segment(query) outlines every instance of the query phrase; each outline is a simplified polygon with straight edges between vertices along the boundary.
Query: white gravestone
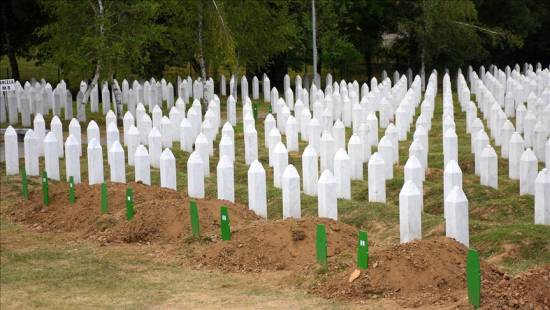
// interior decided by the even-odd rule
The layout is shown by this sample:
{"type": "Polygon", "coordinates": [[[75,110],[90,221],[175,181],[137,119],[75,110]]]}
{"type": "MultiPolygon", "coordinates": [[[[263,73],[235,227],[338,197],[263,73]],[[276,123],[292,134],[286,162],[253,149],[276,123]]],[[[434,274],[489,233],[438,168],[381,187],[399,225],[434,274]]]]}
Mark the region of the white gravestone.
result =
{"type": "Polygon", "coordinates": [[[193,151],[193,140],[194,142],[193,135],[193,128],[189,120],[185,118],[183,118],[181,122],[179,127],[180,141],[180,148],[181,150],[189,153],[193,151]]]}
{"type": "Polygon", "coordinates": [[[202,133],[200,133],[197,137],[196,141],[195,142],[195,151],[201,156],[204,175],[204,177],[209,177],[210,175],[209,151],[210,147],[210,142],[209,142],[207,137],[202,133]]]}
{"type": "Polygon", "coordinates": [[[390,140],[387,136],[385,136],[380,139],[380,141],[378,145],[378,152],[379,156],[381,156],[384,161],[385,165],[385,177],[388,181],[389,180],[393,179],[393,146],[390,140]]]}
{"type": "Polygon", "coordinates": [[[75,138],[78,143],[79,147],[79,156],[83,155],[82,154],[82,146],[81,127],[79,121],[74,118],[70,121],[69,126],[69,135],[71,135],[75,138]]]}
{"type": "Polygon", "coordinates": [[[296,120],[293,116],[289,116],[286,123],[286,142],[287,148],[289,152],[295,152],[299,151],[298,136],[298,125],[296,120]]]}
{"type": "MultiPolygon", "coordinates": [[[[39,162],[38,145],[38,140],[33,130],[29,129],[26,133],[24,139],[24,146],[25,166],[26,174],[29,176],[39,176],[39,162]]],[[[6,144],[6,138],[5,141],[6,144]]]]}
{"type": "Polygon", "coordinates": [[[161,135],[159,131],[156,127],[153,127],[150,132],[148,136],[148,140],[149,152],[150,162],[151,166],[155,168],[159,168],[160,166],[160,157],[162,150],[162,146],[161,135]]]}
{"type": "Polygon", "coordinates": [[[368,194],[370,202],[378,202],[385,203],[386,200],[385,167],[386,166],[384,160],[378,152],[375,152],[371,157],[368,163],[368,194]]]}
{"type": "Polygon", "coordinates": [[[497,155],[494,149],[489,145],[487,145],[480,155],[480,184],[492,187],[496,189],[498,188],[498,160],[497,155]]]}
{"type": "Polygon", "coordinates": [[[334,187],[337,187],[337,182],[332,173],[327,168],[321,175],[318,182],[318,216],[321,218],[328,218],[332,219],[337,220],[338,215],[337,204],[337,194],[334,187]]]}
{"type": "Polygon", "coordinates": [[[334,176],[337,183],[337,194],[338,198],[351,199],[351,166],[350,159],[348,155],[344,149],[339,149],[334,156],[334,176]]]}
{"type": "Polygon", "coordinates": [[[205,177],[203,165],[203,160],[201,155],[197,149],[190,156],[187,162],[188,188],[188,196],[192,198],[197,198],[199,199],[204,198],[205,193],[204,186],[204,179],[205,177]]]}
{"type": "Polygon", "coordinates": [[[266,174],[264,168],[258,160],[255,160],[250,166],[248,173],[248,199],[249,209],[256,213],[259,216],[263,218],[267,218],[267,207],[266,184],[266,174]]]}
{"type": "Polygon", "coordinates": [[[33,121],[33,126],[34,132],[38,141],[37,142],[37,149],[39,157],[44,155],[44,143],[43,143],[45,136],[45,121],[43,117],[40,113],[37,113],[34,118],[33,121]]]}
{"type": "Polygon", "coordinates": [[[80,155],[80,143],[73,135],[69,135],[69,136],[65,142],[65,152],[66,150],[65,159],[66,170],[65,168],[66,176],[66,181],[69,181],[69,177],[73,176],[73,180],[75,184],[81,183],[80,155]]]}
{"type": "Polygon", "coordinates": [[[317,196],[318,166],[318,157],[316,152],[314,148],[309,144],[304,150],[302,154],[302,166],[303,184],[303,188],[304,194],[312,196],[317,196]]]}
{"type": "Polygon", "coordinates": [[[151,185],[150,168],[150,159],[148,151],[145,146],[140,144],[136,149],[134,156],[135,176],[135,182],[141,182],[147,185],[151,185]]]}
{"type": "Polygon", "coordinates": [[[97,139],[93,138],[88,142],[87,151],[88,175],[88,181],[89,185],[100,184],[104,182],[103,159],[102,148],[97,139]]]}
{"type": "Polygon", "coordinates": [[[45,164],[45,169],[47,173],[49,179],[60,181],[59,162],[59,148],[57,139],[54,133],[50,131],[46,136],[44,140],[45,164]]]}
{"type": "Polygon", "coordinates": [[[537,159],[533,151],[528,147],[521,156],[520,161],[519,169],[520,191],[520,195],[534,195],[534,186],[537,175],[538,164],[537,159]]]}
{"type": "Polygon", "coordinates": [[[233,160],[224,155],[219,157],[220,159],[217,165],[217,198],[221,200],[227,200],[233,202],[235,201],[234,194],[234,169],[233,160]]]}
{"type": "Polygon", "coordinates": [[[351,178],[354,180],[363,180],[363,147],[361,139],[357,134],[353,134],[349,140],[348,145],[348,152],[350,160],[351,168],[351,178]]]}
{"type": "Polygon", "coordinates": [[[4,137],[4,147],[5,155],[6,171],[6,175],[15,175],[19,174],[19,151],[17,134],[12,126],[8,126],[5,132],[4,137]]]}
{"type": "Polygon", "coordinates": [[[110,159],[109,165],[110,169],[110,176],[111,182],[126,183],[125,158],[124,150],[122,146],[118,140],[114,141],[109,149],[110,159]]]}
{"type": "Polygon", "coordinates": [[[254,161],[258,159],[258,149],[257,132],[255,128],[251,126],[251,127],[246,128],[244,133],[245,155],[245,162],[248,166],[249,165],[254,161]]]}
{"type": "Polygon", "coordinates": [[[459,186],[455,186],[449,193],[445,200],[445,204],[447,207],[447,214],[445,220],[446,237],[452,238],[468,247],[469,245],[469,225],[468,204],[468,200],[461,188],[459,186]]]}
{"type": "Polygon", "coordinates": [[[176,171],[176,162],[175,158],[173,154],[169,148],[165,148],[161,155],[160,160],[160,186],[164,188],[168,188],[170,189],[177,190],[176,171]]]}
{"type": "Polygon", "coordinates": [[[446,199],[449,194],[453,188],[457,186],[462,189],[462,172],[458,164],[455,160],[451,160],[445,167],[444,172],[444,193],[443,197],[444,201],[444,217],[446,218],[448,211],[448,207],[446,203],[446,199]]]}
{"type": "Polygon", "coordinates": [[[89,145],[92,139],[96,139],[99,144],[100,142],[100,135],[99,128],[97,124],[94,120],[92,120],[88,123],[87,130],[87,142],[89,145]]]}
{"type": "Polygon", "coordinates": [[[300,177],[296,168],[292,165],[288,165],[284,170],[282,177],[282,185],[283,207],[283,219],[290,218],[300,218],[301,216],[300,184],[300,177]]]}
{"type": "Polygon", "coordinates": [[[58,154],[59,158],[63,158],[64,154],[63,145],[63,130],[61,121],[58,116],[54,116],[52,119],[50,124],[51,132],[53,132],[58,142],[58,154]]]}
{"type": "Polygon", "coordinates": [[[273,174],[274,186],[281,189],[282,177],[284,170],[288,164],[288,152],[286,148],[282,142],[278,142],[273,151],[273,174]]]}
{"type": "Polygon", "coordinates": [[[550,225],[550,170],[547,168],[543,168],[539,173],[535,181],[535,190],[534,223],[544,225],[550,225]]]}
{"type": "Polygon", "coordinates": [[[422,197],[414,182],[409,180],[404,183],[399,195],[399,208],[400,230],[400,243],[404,243],[422,239],[421,229],[422,225],[421,217],[422,201],[422,197]]]}

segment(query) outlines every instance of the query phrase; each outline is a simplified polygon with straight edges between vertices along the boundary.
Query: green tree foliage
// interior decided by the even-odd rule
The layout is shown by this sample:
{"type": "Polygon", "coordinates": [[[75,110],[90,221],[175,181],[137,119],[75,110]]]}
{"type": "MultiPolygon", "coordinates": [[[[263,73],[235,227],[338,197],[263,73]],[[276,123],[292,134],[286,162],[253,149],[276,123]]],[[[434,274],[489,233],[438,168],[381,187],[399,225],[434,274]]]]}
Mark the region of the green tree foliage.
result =
{"type": "MultiPolygon", "coordinates": [[[[311,0],[7,0],[1,2],[4,19],[1,53],[5,54],[9,48],[5,38],[11,38],[12,55],[9,62],[17,55],[29,55],[39,60],[57,65],[65,76],[83,77],[109,79],[113,76],[161,77],[167,68],[192,68],[196,76],[204,67],[208,75],[216,77],[219,72],[257,74],[263,71],[271,74],[273,86],[290,69],[311,73],[312,51],[311,0]]],[[[526,61],[549,62],[550,42],[546,33],[550,27],[550,1],[527,0],[316,0],[319,72],[330,72],[346,77],[360,73],[369,77],[383,68],[401,70],[409,66],[417,70],[423,63],[429,68],[454,68],[470,64],[509,64],[526,61]]]]}
{"type": "Polygon", "coordinates": [[[402,52],[408,53],[407,59],[413,59],[416,64],[424,64],[429,67],[446,68],[444,67],[457,68],[465,64],[486,61],[490,56],[487,49],[493,46],[501,46],[501,48],[520,45],[522,41],[514,34],[499,27],[492,27],[482,23],[478,17],[478,13],[474,2],[470,0],[457,0],[453,1],[441,0],[424,0],[399,3],[398,27],[397,31],[398,37],[398,42],[395,48],[397,53],[402,52]]]}
{"type": "Polygon", "coordinates": [[[58,64],[62,70],[82,76],[92,76],[99,71],[100,78],[109,78],[116,74],[124,76],[143,73],[143,64],[149,62],[149,55],[143,48],[146,43],[156,40],[163,31],[164,25],[153,24],[149,22],[156,16],[158,9],[157,1],[108,0],[73,1],[66,0],[43,0],[41,4],[53,21],[43,26],[38,32],[46,40],[40,47],[48,61],[58,64]]]}
{"type": "Polygon", "coordinates": [[[0,2],[0,15],[2,32],[0,30],[0,56],[7,55],[9,59],[12,75],[15,79],[19,79],[19,71],[17,61],[17,55],[22,56],[29,57],[31,46],[38,44],[39,40],[35,34],[35,28],[46,23],[47,17],[41,10],[35,0],[5,0],[0,2]]]}
{"type": "Polygon", "coordinates": [[[494,28],[501,29],[505,32],[510,34],[515,41],[513,45],[505,44],[496,44],[488,47],[488,50],[491,55],[491,62],[501,65],[507,65],[513,62],[526,62],[548,61],[550,53],[550,40],[548,40],[548,29],[550,29],[550,1],[528,0],[509,0],[505,1],[495,0],[476,0],[476,6],[480,20],[494,28]]]}

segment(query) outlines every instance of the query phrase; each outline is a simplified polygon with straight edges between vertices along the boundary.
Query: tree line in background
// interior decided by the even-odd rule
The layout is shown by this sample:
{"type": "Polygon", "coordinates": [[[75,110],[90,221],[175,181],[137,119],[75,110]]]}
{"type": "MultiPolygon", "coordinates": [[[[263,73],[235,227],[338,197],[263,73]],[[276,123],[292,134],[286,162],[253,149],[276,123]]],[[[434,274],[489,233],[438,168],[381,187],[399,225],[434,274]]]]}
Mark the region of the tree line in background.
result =
{"type": "MultiPolygon", "coordinates": [[[[23,57],[42,63],[52,63],[58,66],[62,76],[69,73],[95,81],[117,77],[160,77],[170,68],[182,68],[196,76],[214,76],[238,72],[249,75],[267,72],[274,80],[274,86],[290,70],[312,75],[312,0],[6,0],[1,2],[2,42],[0,56],[8,55],[12,77],[19,79],[17,59],[23,57]]],[[[315,0],[318,64],[317,72],[330,72],[338,78],[369,78],[384,69],[402,71],[409,67],[418,72],[421,67],[454,69],[468,65],[494,64],[501,65],[525,62],[542,62],[547,66],[550,55],[550,1],[523,0],[315,0]]]]}

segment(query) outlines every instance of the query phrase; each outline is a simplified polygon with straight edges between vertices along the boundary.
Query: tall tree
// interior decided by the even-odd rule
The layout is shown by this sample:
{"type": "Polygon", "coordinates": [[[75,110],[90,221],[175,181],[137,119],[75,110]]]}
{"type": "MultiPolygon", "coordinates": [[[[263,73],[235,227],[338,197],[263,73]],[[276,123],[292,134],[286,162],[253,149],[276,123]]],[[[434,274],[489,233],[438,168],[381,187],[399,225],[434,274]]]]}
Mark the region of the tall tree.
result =
{"type": "Polygon", "coordinates": [[[148,22],[155,17],[158,7],[157,2],[150,0],[137,1],[125,0],[101,0],[79,1],[57,0],[42,0],[42,6],[52,19],[50,23],[40,29],[40,35],[47,40],[40,47],[44,57],[59,65],[64,73],[70,72],[80,76],[91,76],[91,82],[85,95],[86,101],[92,88],[97,84],[100,79],[112,79],[116,75],[128,75],[132,73],[140,73],[143,64],[148,62],[148,54],[142,49],[148,42],[156,40],[163,28],[148,22]]]}
{"type": "Polygon", "coordinates": [[[455,68],[459,67],[465,63],[482,62],[488,59],[489,55],[484,45],[486,41],[496,44],[503,41],[513,45],[517,41],[515,36],[498,28],[492,28],[483,24],[479,21],[475,4],[470,0],[458,0],[454,1],[438,0],[423,0],[417,1],[402,2],[399,7],[400,12],[398,40],[402,44],[407,45],[409,51],[417,51],[418,59],[422,66],[444,68],[448,67],[455,68]]]}
{"type": "Polygon", "coordinates": [[[7,55],[10,65],[12,78],[19,80],[20,78],[17,56],[23,56],[27,57],[31,55],[31,47],[39,41],[34,31],[40,26],[46,23],[47,19],[41,10],[36,0],[5,0],[0,2],[0,15],[2,30],[0,33],[0,56],[7,55]]]}

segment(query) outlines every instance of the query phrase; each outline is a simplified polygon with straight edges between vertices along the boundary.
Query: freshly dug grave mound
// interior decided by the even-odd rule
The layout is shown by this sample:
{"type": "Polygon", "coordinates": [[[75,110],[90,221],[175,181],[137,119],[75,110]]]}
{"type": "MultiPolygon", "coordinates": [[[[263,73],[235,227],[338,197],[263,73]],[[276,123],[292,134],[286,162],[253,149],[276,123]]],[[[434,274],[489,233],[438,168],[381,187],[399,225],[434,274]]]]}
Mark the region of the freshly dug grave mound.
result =
{"type": "Polygon", "coordinates": [[[325,224],[327,236],[329,266],[353,259],[357,241],[357,230],[351,226],[334,220],[317,218],[303,218],[271,221],[258,221],[233,229],[231,240],[197,245],[190,251],[190,257],[196,265],[219,270],[237,272],[256,272],[270,270],[301,270],[314,269],[316,265],[316,224],[325,224]]]}
{"type": "MultiPolygon", "coordinates": [[[[68,197],[68,184],[59,182],[49,182],[50,204],[44,207],[42,200],[42,192],[38,189],[31,192],[29,200],[15,205],[9,210],[15,221],[26,223],[37,229],[50,231],[69,232],[75,233],[79,237],[97,240],[101,242],[149,242],[153,241],[168,242],[186,239],[191,235],[191,229],[189,213],[189,198],[175,191],[154,186],[148,186],[138,183],[130,183],[126,184],[114,183],[108,183],[108,213],[101,214],[101,186],[80,184],[75,186],[76,200],[74,205],[69,204],[68,197]],[[126,204],[125,200],[127,187],[132,187],[134,194],[134,201],[135,217],[130,221],[126,221],[126,204]]],[[[242,205],[216,200],[197,200],[201,231],[206,232],[214,231],[219,232],[220,228],[220,206],[225,204],[228,208],[231,219],[236,225],[256,220],[257,216],[242,205]]]]}
{"type": "Polygon", "coordinates": [[[502,273],[489,274],[487,278],[482,278],[482,301],[481,308],[488,309],[533,309],[550,310],[550,264],[540,268],[532,269],[520,274],[513,276],[502,273]]]}
{"type": "MultiPolygon", "coordinates": [[[[327,298],[366,300],[381,298],[393,298],[403,307],[426,307],[431,306],[469,309],[466,286],[466,264],[467,248],[452,239],[440,237],[402,244],[370,253],[368,269],[362,271],[356,279],[350,282],[350,276],[357,269],[353,261],[344,271],[331,273],[319,278],[310,288],[312,292],[327,298]]],[[[512,307],[525,307],[543,305],[550,294],[550,282],[543,283],[544,279],[550,279],[548,268],[530,272],[529,276],[512,278],[492,265],[481,260],[482,276],[482,308],[493,309],[508,305],[512,307]]]]}

